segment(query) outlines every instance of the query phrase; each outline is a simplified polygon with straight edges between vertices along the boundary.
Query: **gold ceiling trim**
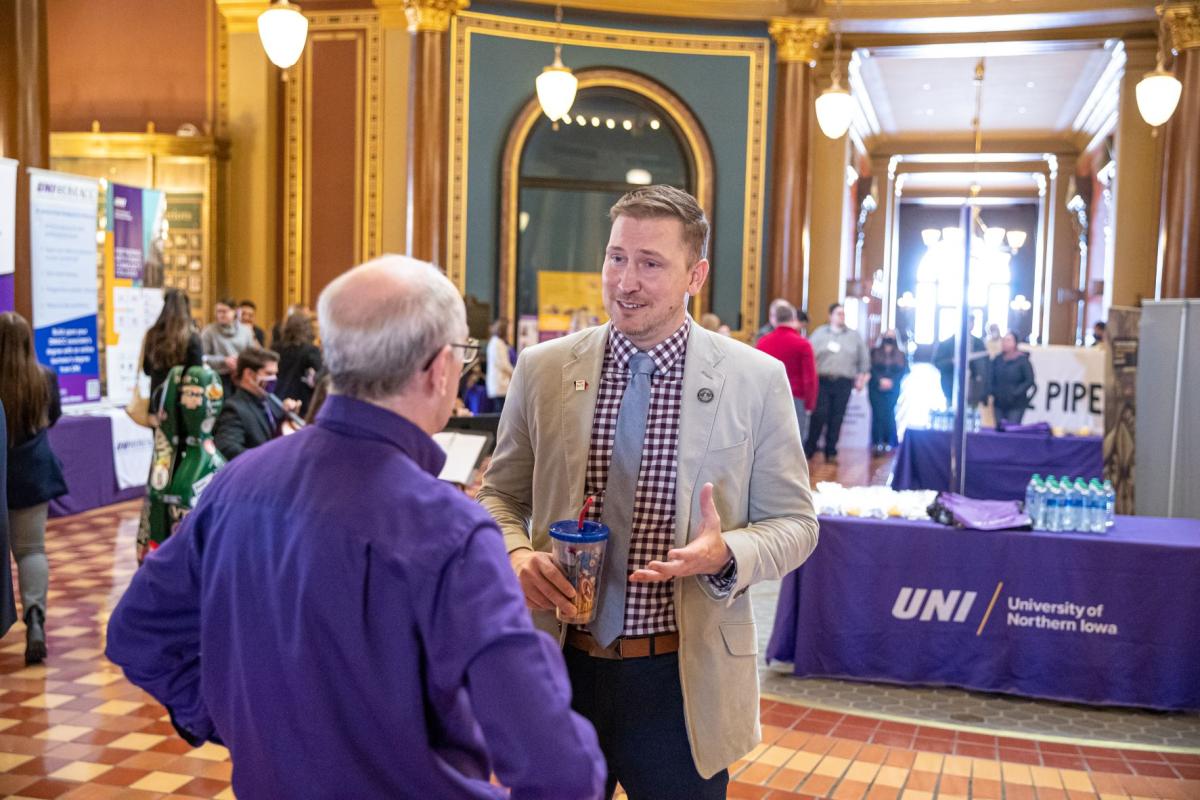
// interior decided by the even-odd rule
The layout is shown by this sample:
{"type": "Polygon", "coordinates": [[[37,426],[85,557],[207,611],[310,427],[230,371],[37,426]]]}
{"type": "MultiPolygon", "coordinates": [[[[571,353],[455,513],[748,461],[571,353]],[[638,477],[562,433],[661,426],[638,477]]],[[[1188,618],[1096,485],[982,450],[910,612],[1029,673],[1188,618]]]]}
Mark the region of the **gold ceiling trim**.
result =
{"type": "Polygon", "coordinates": [[[547,6],[561,5],[567,8],[641,16],[680,17],[707,19],[758,21],[799,13],[809,13],[817,5],[816,0],[655,0],[651,9],[644,0],[578,0],[563,2],[556,0],[525,0],[535,4],[547,6]]]}
{"type": "Polygon", "coordinates": [[[1179,50],[1194,49],[1200,47],[1200,7],[1189,5],[1164,5],[1158,7],[1157,11],[1163,18],[1171,33],[1171,44],[1174,49],[1179,50]]]}
{"type": "Polygon", "coordinates": [[[226,22],[230,33],[238,33],[257,32],[257,17],[269,8],[270,0],[216,0],[217,7],[221,15],[226,22]]]}
{"type": "Polygon", "coordinates": [[[553,22],[464,12],[454,16],[451,22],[449,146],[446,273],[462,293],[466,293],[466,236],[468,197],[469,110],[471,36],[481,35],[620,50],[743,58],[748,60],[747,115],[742,259],[741,334],[755,330],[758,317],[767,136],[765,131],[769,86],[769,42],[766,38],[681,34],[579,25],[557,25],[553,22]]]}
{"type": "Polygon", "coordinates": [[[470,6],[469,0],[404,0],[404,8],[407,18],[410,32],[429,32],[444,33],[449,30],[452,17],[470,6]]]}
{"type": "Polygon", "coordinates": [[[829,27],[829,20],[824,18],[775,18],[770,21],[768,31],[776,46],[776,60],[781,63],[801,62],[813,65],[828,35],[829,27]]]}

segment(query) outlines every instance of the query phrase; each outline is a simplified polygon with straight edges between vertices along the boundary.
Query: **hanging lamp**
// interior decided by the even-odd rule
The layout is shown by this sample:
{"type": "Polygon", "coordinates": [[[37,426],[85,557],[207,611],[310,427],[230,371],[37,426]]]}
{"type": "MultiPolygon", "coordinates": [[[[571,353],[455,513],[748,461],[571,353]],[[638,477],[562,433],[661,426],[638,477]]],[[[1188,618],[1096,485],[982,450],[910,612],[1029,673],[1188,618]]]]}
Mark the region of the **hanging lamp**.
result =
{"type": "Polygon", "coordinates": [[[555,18],[556,24],[555,33],[554,60],[552,64],[545,67],[535,81],[536,92],[542,111],[557,125],[558,121],[568,114],[576,96],[578,85],[578,80],[571,70],[561,62],[561,44],[558,40],[562,21],[562,9],[560,4],[556,7],[555,18]]]}
{"type": "Polygon", "coordinates": [[[309,22],[301,12],[300,7],[285,0],[274,0],[269,8],[257,17],[257,26],[262,44],[270,61],[281,69],[288,69],[298,61],[304,50],[309,22]]]}

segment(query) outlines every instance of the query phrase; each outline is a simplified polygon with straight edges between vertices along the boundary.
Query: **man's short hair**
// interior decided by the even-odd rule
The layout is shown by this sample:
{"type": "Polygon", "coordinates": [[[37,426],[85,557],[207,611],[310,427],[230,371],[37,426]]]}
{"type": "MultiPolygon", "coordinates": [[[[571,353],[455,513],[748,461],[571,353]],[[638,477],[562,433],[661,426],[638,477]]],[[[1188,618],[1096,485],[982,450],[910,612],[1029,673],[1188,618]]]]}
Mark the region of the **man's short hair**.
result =
{"type": "Polygon", "coordinates": [[[771,324],[777,327],[794,321],[796,316],[794,307],[790,303],[786,302],[780,303],[772,303],[770,313],[770,320],[771,324]]]}
{"type": "Polygon", "coordinates": [[[246,299],[239,302],[237,307],[248,307],[254,310],[258,310],[256,304],[252,300],[246,299]]]}
{"type": "Polygon", "coordinates": [[[324,365],[331,377],[333,392],[365,400],[378,400],[398,395],[442,347],[461,340],[467,329],[465,303],[452,282],[434,265],[405,256],[386,255],[359,266],[338,277],[323,290],[318,301],[318,315],[322,337],[324,365]]]}
{"type": "Polygon", "coordinates": [[[843,304],[840,302],[835,302],[830,305],[828,309],[828,313],[831,314],[837,309],[843,307],[843,304]]]}
{"type": "Polygon", "coordinates": [[[238,305],[234,299],[227,297],[222,297],[224,298],[219,298],[216,302],[217,305],[224,305],[231,309],[236,309],[238,305]]]}
{"type": "Polygon", "coordinates": [[[1102,331],[1106,331],[1106,323],[1103,321],[1098,321],[1094,323],[1094,329],[1098,329],[1102,331]]]}
{"type": "Polygon", "coordinates": [[[709,232],[709,223],[702,208],[691,194],[669,185],[659,184],[639,188],[625,194],[610,210],[610,220],[615,222],[618,217],[627,216],[636,219],[659,218],[677,218],[683,225],[683,242],[689,253],[689,266],[706,257],[709,232]]]}
{"type": "Polygon", "coordinates": [[[236,377],[240,380],[245,370],[249,369],[256,372],[264,367],[269,363],[279,361],[279,354],[257,345],[251,345],[240,352],[237,357],[236,368],[236,377]]]}
{"type": "Polygon", "coordinates": [[[809,323],[809,318],[806,312],[802,310],[797,308],[795,312],[797,322],[805,324],[809,323]]]}

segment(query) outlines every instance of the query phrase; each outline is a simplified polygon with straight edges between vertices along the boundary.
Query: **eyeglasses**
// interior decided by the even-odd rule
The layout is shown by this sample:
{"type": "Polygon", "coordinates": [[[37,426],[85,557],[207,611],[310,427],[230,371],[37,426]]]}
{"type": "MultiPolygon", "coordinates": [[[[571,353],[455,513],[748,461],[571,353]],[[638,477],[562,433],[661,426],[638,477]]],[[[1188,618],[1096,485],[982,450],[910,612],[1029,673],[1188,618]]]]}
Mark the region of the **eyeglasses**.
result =
{"type": "MultiPolygon", "coordinates": [[[[480,347],[479,339],[469,338],[463,343],[449,343],[449,346],[458,349],[462,352],[462,365],[461,374],[465,375],[477,360],[479,355],[480,347]]],[[[434,361],[441,352],[441,347],[430,356],[421,371],[427,371],[432,365],[434,361]]]]}

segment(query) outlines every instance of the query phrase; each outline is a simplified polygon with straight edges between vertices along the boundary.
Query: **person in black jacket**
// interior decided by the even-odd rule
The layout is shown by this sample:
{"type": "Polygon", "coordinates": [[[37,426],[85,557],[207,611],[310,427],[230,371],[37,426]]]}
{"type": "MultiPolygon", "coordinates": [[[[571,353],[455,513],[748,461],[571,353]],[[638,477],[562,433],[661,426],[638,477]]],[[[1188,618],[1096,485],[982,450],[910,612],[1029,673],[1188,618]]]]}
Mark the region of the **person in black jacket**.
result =
{"type": "MultiPolygon", "coordinates": [[[[9,545],[7,491],[0,491],[0,552],[5,555],[0,564],[0,637],[4,636],[16,620],[16,604],[12,589],[10,560],[7,556],[9,545]]],[[[0,475],[7,475],[7,454],[8,446],[7,425],[3,402],[0,400],[0,475]]]]}
{"type": "Polygon", "coordinates": [[[305,308],[292,314],[284,324],[277,349],[279,356],[277,395],[283,399],[293,399],[299,402],[302,415],[306,414],[311,402],[317,374],[321,371],[322,363],[321,351],[315,344],[316,337],[313,314],[305,308]]]}
{"type": "Polygon", "coordinates": [[[0,315],[0,399],[6,411],[7,459],[6,489],[7,517],[11,550],[16,563],[26,631],[25,664],[41,663],[47,655],[44,628],[50,569],[45,551],[45,531],[49,501],[67,492],[61,464],[51,449],[47,432],[62,414],[57,376],[36,361],[30,324],[19,314],[7,312],[0,315]]]}
{"type": "Polygon", "coordinates": [[[896,405],[899,397],[901,382],[909,370],[906,354],[899,348],[895,330],[888,330],[882,336],[879,345],[871,351],[871,368],[868,389],[872,412],[872,445],[876,453],[888,452],[898,444],[896,417],[896,405]]]}
{"type": "Polygon", "coordinates": [[[1034,373],[1028,354],[1019,351],[1016,335],[1009,331],[1001,340],[1001,352],[990,361],[989,393],[994,401],[997,428],[1001,428],[1003,423],[1020,424],[1034,386],[1034,373]]]}
{"type": "Polygon", "coordinates": [[[248,450],[263,444],[276,436],[285,411],[295,412],[300,405],[294,400],[283,401],[283,410],[270,398],[273,393],[278,372],[278,353],[253,345],[238,354],[235,372],[235,391],[225,402],[214,428],[214,438],[217,448],[228,461],[248,450]]]}

